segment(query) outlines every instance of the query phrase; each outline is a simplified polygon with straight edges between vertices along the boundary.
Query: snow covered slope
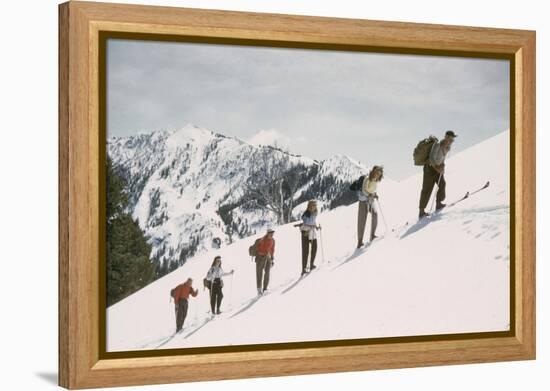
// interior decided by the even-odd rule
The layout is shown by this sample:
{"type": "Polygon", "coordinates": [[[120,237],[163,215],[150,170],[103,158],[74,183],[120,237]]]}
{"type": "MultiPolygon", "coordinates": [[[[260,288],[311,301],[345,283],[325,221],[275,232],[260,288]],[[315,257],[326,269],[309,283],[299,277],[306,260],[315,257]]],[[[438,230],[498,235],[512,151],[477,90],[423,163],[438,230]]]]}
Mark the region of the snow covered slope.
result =
{"type": "Polygon", "coordinates": [[[219,250],[211,250],[198,255],[182,267],[109,308],[107,314],[107,351],[114,351],[346,339],[509,330],[509,280],[510,276],[509,225],[509,132],[506,131],[447,160],[447,203],[490,181],[488,188],[428,219],[416,223],[421,173],[399,184],[382,182],[379,191],[383,215],[379,217],[378,234],[385,236],[360,251],[355,251],[357,205],[345,206],[320,214],[318,221],[322,226],[322,239],[316,262],[318,269],[303,279],[299,279],[301,267],[299,233],[291,224],[277,227],[275,263],[272,273],[269,294],[257,299],[255,283],[255,266],[246,252],[254,238],[239,240],[219,250]],[[208,291],[202,290],[202,281],[214,257],[222,255],[224,270],[235,270],[233,277],[226,277],[221,315],[212,320],[209,314],[208,291]],[[174,305],[170,301],[169,290],[187,278],[192,277],[200,291],[199,296],[190,300],[189,312],[182,333],[175,335],[174,305]],[[409,219],[410,225],[402,226],[409,219]]]}

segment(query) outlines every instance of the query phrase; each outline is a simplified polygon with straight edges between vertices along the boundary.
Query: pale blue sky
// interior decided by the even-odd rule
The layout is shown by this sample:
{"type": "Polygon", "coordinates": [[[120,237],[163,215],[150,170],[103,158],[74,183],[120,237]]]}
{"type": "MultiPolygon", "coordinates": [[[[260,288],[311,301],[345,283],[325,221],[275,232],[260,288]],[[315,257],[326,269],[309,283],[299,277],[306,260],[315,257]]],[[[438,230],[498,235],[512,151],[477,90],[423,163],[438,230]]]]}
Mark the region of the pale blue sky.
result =
{"type": "Polygon", "coordinates": [[[454,151],[462,150],[509,128],[509,61],[501,60],[328,51],[121,40],[110,39],[107,48],[107,124],[108,136],[124,136],[161,129],[178,128],[190,123],[224,134],[258,142],[276,140],[294,152],[317,159],[323,159],[334,154],[346,154],[362,162],[383,164],[389,177],[400,180],[419,170],[412,165],[412,151],[417,140],[430,134],[442,136],[447,129],[453,129],[459,136],[454,145],[454,151]]]}

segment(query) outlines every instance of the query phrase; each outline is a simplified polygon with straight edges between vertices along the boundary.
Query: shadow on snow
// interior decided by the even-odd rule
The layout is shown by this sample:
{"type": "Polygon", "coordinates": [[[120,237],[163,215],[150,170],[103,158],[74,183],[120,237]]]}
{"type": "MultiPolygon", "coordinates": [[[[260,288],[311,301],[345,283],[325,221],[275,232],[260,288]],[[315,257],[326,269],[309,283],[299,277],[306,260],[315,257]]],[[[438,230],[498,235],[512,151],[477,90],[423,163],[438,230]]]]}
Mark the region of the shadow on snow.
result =
{"type": "MultiPolygon", "coordinates": [[[[198,331],[206,325],[212,319],[210,318],[203,320],[198,326],[191,326],[191,331],[184,335],[183,338],[184,340],[198,331]]],[[[160,344],[153,349],[158,349],[167,344],[179,335],[183,334],[184,329],[181,330],[181,331],[174,334],[166,339],[160,344]]]]}
{"type": "Polygon", "coordinates": [[[410,235],[414,234],[422,229],[431,223],[441,219],[441,216],[438,212],[437,214],[433,214],[429,216],[425,217],[418,221],[409,228],[407,230],[404,234],[399,237],[399,239],[403,239],[410,235]]]}
{"type": "Polygon", "coordinates": [[[286,288],[282,291],[281,290],[281,294],[284,294],[295,288],[297,285],[307,277],[312,274],[315,270],[313,271],[308,273],[304,275],[302,275],[296,280],[292,283],[286,288]]]}
{"type": "Polygon", "coordinates": [[[262,296],[260,295],[257,296],[251,299],[240,309],[235,313],[229,317],[231,319],[235,317],[249,309],[256,303],[257,303],[262,296]]]}
{"type": "Polygon", "coordinates": [[[332,271],[336,270],[365,253],[369,246],[369,244],[368,244],[363,247],[359,249],[356,249],[351,255],[346,258],[340,263],[331,269],[332,271]]]}

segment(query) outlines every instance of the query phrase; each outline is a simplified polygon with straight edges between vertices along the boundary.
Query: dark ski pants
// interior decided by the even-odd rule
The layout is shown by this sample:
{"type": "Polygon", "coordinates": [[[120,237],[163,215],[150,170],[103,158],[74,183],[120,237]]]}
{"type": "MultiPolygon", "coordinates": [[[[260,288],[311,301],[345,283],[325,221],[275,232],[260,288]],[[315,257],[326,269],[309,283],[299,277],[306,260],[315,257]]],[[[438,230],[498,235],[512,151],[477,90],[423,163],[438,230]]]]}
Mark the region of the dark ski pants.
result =
{"type": "Polygon", "coordinates": [[[217,279],[212,283],[212,287],[210,293],[210,299],[211,309],[213,314],[217,313],[220,309],[221,304],[223,296],[222,287],[221,281],[217,279]]]}
{"type": "Polygon", "coordinates": [[[183,298],[182,297],[179,301],[178,305],[176,307],[176,331],[178,332],[182,329],[185,319],[187,315],[188,307],[188,300],[183,298]]]}
{"type": "Polygon", "coordinates": [[[317,239],[309,240],[309,231],[301,231],[301,235],[302,257],[302,271],[306,270],[309,253],[310,245],[311,243],[311,252],[310,269],[314,264],[315,259],[317,251],[317,239]]]}
{"type": "Polygon", "coordinates": [[[438,189],[436,197],[436,203],[438,204],[442,203],[446,196],[445,190],[446,188],[446,182],[443,174],[441,174],[441,179],[439,173],[431,165],[425,164],[423,169],[423,181],[419,204],[419,210],[424,211],[427,206],[429,201],[435,184],[439,183],[438,189]]]}
{"type": "Polygon", "coordinates": [[[257,289],[261,289],[266,290],[269,284],[270,272],[272,262],[270,257],[266,256],[257,256],[256,259],[256,273],[257,289]]]}
{"type": "Polygon", "coordinates": [[[378,218],[376,210],[370,206],[368,201],[359,201],[358,212],[357,230],[358,234],[358,243],[362,243],[363,241],[364,234],[368,212],[371,211],[371,231],[370,240],[373,240],[377,226],[377,222],[378,218]]]}

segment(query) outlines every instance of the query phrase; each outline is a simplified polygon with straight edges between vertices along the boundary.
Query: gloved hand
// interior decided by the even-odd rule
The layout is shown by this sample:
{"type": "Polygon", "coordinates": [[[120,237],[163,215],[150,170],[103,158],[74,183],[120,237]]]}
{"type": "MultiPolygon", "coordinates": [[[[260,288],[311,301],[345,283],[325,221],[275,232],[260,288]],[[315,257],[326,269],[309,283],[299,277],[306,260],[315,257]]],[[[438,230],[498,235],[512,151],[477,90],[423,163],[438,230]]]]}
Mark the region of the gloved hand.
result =
{"type": "Polygon", "coordinates": [[[274,267],[274,261],[271,261],[271,267],[274,267]]]}

